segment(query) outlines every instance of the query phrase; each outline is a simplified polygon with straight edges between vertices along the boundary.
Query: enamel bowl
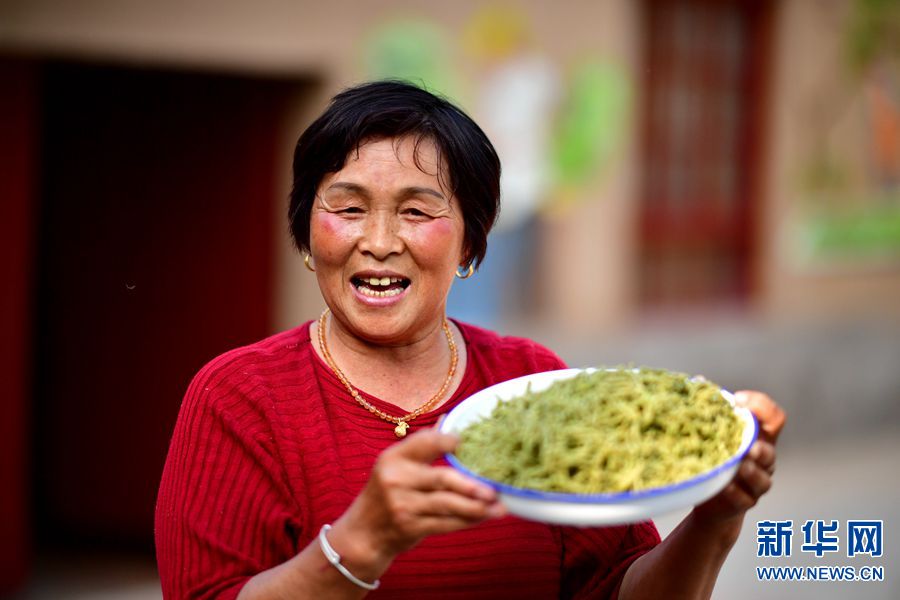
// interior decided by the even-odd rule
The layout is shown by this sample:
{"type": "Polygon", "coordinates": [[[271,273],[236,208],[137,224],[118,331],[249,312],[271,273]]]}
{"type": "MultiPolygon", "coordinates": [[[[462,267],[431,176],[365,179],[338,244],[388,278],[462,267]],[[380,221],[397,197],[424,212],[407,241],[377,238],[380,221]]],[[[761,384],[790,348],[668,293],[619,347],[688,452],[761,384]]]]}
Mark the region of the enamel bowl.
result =
{"type": "MultiPolygon", "coordinates": [[[[723,390],[722,395],[734,408],[736,414],[744,424],[742,440],[738,449],[728,460],[709,471],[667,486],[636,491],[596,494],[577,494],[541,491],[516,487],[482,477],[468,469],[452,454],[446,455],[448,462],[456,469],[495,488],[510,513],[526,519],[557,524],[585,526],[614,525],[643,521],[668,512],[694,506],[710,498],[726,486],[733,478],[740,462],[757,437],[758,427],[755,419],[747,408],[735,406],[733,393],[723,390]]],[[[470,424],[489,416],[497,404],[525,394],[528,384],[534,392],[546,389],[555,381],[573,377],[582,372],[593,372],[597,369],[564,369],[525,376],[494,385],[474,394],[452,409],[440,424],[440,431],[458,433],[470,424]]]]}

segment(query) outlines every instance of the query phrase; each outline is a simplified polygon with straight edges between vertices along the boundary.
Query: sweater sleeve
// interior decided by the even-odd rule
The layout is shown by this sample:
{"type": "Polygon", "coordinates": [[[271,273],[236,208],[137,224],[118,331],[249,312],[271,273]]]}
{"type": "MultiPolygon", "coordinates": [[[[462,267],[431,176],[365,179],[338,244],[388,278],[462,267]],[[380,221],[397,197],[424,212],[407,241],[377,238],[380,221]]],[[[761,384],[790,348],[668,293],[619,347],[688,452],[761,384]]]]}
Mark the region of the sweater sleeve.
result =
{"type": "Polygon", "coordinates": [[[296,550],[292,531],[299,526],[299,511],[288,489],[264,407],[266,402],[258,400],[264,390],[238,361],[226,355],[209,364],[195,377],[186,394],[172,438],[161,482],[155,517],[155,534],[159,571],[164,597],[168,599],[234,599],[250,577],[292,557],[296,550]]]}
{"type": "Polygon", "coordinates": [[[617,599],[620,584],[629,566],[638,558],[660,543],[660,538],[654,524],[650,521],[624,526],[592,528],[560,527],[563,550],[563,577],[561,597],[577,599],[617,599]]]}

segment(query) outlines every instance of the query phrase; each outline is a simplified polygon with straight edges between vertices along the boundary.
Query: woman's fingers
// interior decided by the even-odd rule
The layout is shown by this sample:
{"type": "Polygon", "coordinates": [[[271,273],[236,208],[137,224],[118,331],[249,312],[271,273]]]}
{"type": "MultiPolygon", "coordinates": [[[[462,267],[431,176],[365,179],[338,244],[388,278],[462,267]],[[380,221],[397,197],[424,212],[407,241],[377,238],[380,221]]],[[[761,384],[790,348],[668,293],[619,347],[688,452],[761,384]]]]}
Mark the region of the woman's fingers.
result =
{"type": "Polygon", "coordinates": [[[424,516],[439,516],[460,518],[471,524],[502,514],[503,506],[497,502],[489,502],[471,498],[453,492],[440,491],[420,494],[419,497],[413,500],[414,509],[417,514],[424,516]]]}
{"type": "Polygon", "coordinates": [[[429,464],[443,455],[456,449],[458,442],[458,436],[439,432],[431,428],[419,430],[401,442],[385,450],[384,454],[399,456],[415,462],[429,464]]]}
{"type": "Polygon", "coordinates": [[[383,482],[390,487],[424,490],[447,490],[488,501],[492,501],[497,496],[492,488],[449,467],[431,467],[433,461],[456,448],[459,439],[455,435],[441,433],[430,429],[417,432],[402,442],[391,447],[384,451],[378,462],[377,469],[383,482]]]}
{"type": "Polygon", "coordinates": [[[492,501],[497,497],[494,489],[471,478],[466,476],[450,467],[429,467],[423,466],[417,469],[416,488],[424,491],[435,490],[448,491],[485,501],[492,501]]]}
{"type": "Polygon", "coordinates": [[[421,536],[432,535],[452,532],[472,526],[473,522],[462,518],[442,516],[425,516],[420,519],[418,525],[421,529],[421,536]]]}
{"type": "Polygon", "coordinates": [[[752,497],[757,499],[767,492],[771,487],[772,483],[771,477],[774,472],[776,454],[774,445],[764,440],[758,440],[751,448],[746,457],[740,464],[735,480],[736,484],[752,497]]]}
{"type": "Polygon", "coordinates": [[[367,514],[383,514],[383,527],[400,535],[401,545],[405,546],[424,536],[459,529],[505,513],[505,509],[496,501],[497,495],[492,488],[449,467],[431,465],[434,460],[455,449],[458,437],[429,429],[419,431],[385,450],[378,459],[370,480],[368,496],[374,504],[367,514]]]}
{"type": "Polygon", "coordinates": [[[748,458],[756,463],[760,468],[764,470],[770,475],[774,474],[776,453],[774,445],[764,440],[757,440],[750,449],[747,455],[748,458]]]}
{"type": "Polygon", "coordinates": [[[760,498],[771,488],[776,456],[775,446],[767,441],[763,440],[757,440],[748,452],[746,457],[740,464],[734,479],[718,494],[711,499],[697,507],[699,515],[705,516],[728,517],[747,510],[754,506],[760,498]]]}
{"type": "Polygon", "coordinates": [[[505,507],[497,501],[489,502],[471,498],[447,491],[435,491],[424,493],[417,493],[406,499],[406,505],[409,510],[409,522],[405,524],[414,535],[423,536],[449,532],[472,526],[487,519],[503,517],[507,514],[505,507]]]}
{"type": "Polygon", "coordinates": [[[447,466],[431,466],[435,460],[456,448],[458,437],[430,429],[422,429],[384,450],[378,458],[365,487],[346,513],[347,519],[364,543],[380,555],[393,556],[414,546],[425,536],[462,529],[489,518],[504,516],[505,508],[496,500],[497,496],[494,489],[447,466]]]}
{"type": "Polygon", "coordinates": [[[721,498],[730,505],[729,508],[731,513],[747,511],[756,504],[758,497],[753,495],[736,482],[732,482],[725,488],[721,494],[721,498]]]}
{"type": "Polygon", "coordinates": [[[400,545],[406,547],[425,536],[456,530],[473,525],[490,518],[496,518],[505,515],[505,509],[496,499],[492,490],[490,499],[470,494],[471,486],[463,486],[460,492],[457,477],[447,468],[422,466],[416,465],[416,469],[408,471],[409,477],[403,486],[391,482],[381,488],[385,491],[379,503],[384,507],[385,527],[400,540],[400,545]],[[450,476],[440,476],[441,471],[450,476]],[[433,474],[428,471],[438,472],[433,474]]]}
{"type": "Polygon", "coordinates": [[[737,403],[745,406],[752,412],[759,422],[760,428],[760,437],[774,444],[783,428],[786,421],[786,413],[767,395],[760,392],[746,390],[735,393],[737,403]]]}
{"type": "Polygon", "coordinates": [[[739,467],[736,482],[748,493],[754,498],[757,499],[767,492],[771,487],[771,475],[752,460],[744,460],[739,467]]]}

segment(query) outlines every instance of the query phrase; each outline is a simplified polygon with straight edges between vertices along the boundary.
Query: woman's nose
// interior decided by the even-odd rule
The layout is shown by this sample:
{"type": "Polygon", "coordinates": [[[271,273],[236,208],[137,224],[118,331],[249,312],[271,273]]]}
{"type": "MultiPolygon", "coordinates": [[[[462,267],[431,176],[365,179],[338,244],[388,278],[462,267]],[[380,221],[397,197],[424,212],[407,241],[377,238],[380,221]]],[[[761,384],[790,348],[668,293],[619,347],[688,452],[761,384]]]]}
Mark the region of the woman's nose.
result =
{"type": "Polygon", "coordinates": [[[377,259],[382,260],[392,253],[401,253],[403,245],[399,235],[397,219],[392,215],[385,212],[378,212],[370,215],[367,219],[359,247],[362,252],[371,254],[377,259]]]}

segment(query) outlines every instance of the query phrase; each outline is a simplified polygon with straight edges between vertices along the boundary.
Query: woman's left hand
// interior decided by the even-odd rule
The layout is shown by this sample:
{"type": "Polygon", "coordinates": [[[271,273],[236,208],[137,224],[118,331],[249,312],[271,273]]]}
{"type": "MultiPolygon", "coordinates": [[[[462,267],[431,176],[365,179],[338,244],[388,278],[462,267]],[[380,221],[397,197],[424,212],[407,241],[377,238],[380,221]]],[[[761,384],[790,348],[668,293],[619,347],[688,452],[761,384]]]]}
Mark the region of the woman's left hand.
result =
{"type": "Polygon", "coordinates": [[[786,414],[767,394],[753,391],[742,391],[735,394],[737,404],[745,406],[754,414],[759,424],[759,436],[739,466],[735,478],[718,494],[706,502],[696,507],[694,512],[700,519],[711,521],[727,521],[741,516],[757,502],[771,487],[771,480],[775,467],[776,452],[775,447],[778,437],[786,421],[786,414]]]}

